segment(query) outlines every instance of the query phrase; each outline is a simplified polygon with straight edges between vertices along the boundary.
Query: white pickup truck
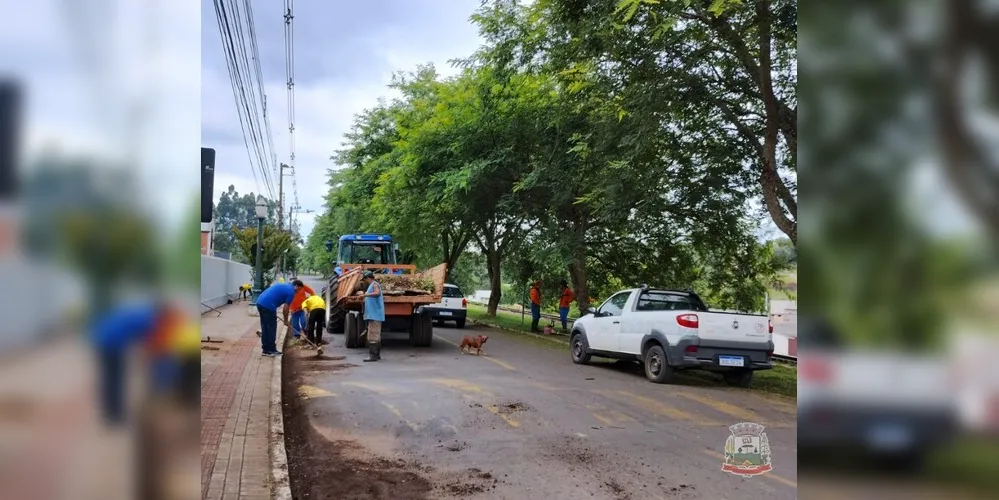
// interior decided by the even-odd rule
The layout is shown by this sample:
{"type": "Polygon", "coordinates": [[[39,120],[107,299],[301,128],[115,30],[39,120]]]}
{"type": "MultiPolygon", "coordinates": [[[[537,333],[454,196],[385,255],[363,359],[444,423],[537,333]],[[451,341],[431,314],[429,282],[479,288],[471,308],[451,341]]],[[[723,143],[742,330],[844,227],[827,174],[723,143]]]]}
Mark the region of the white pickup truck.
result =
{"type": "Polygon", "coordinates": [[[667,383],[676,370],[701,369],[720,372],[727,384],[746,388],[751,384],[753,371],[773,368],[771,358],[773,354],[772,325],[767,316],[736,313],[709,311],[702,299],[691,290],[660,290],[644,287],[619,292],[611,296],[598,308],[591,310],[573,324],[570,343],[573,363],[587,364],[592,356],[639,361],[643,363],[647,378],[654,383],[667,383]]]}

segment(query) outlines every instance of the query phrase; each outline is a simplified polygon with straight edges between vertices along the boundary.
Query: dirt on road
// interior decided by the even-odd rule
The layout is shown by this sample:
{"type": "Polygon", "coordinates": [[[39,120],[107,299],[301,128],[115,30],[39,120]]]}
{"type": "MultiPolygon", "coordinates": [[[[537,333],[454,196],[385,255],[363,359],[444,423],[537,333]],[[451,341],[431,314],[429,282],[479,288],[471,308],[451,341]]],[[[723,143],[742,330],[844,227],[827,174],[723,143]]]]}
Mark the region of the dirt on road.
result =
{"type": "Polygon", "coordinates": [[[412,348],[401,335],[385,334],[380,363],[362,363],[365,351],[344,349],[342,335],[332,335],[323,358],[302,347],[286,346],[283,364],[284,418],[292,492],[295,499],[545,498],[653,499],[796,498],[796,458],[793,401],[775,402],[741,390],[651,384],[631,371],[614,365],[573,366],[567,352],[522,342],[514,335],[490,330],[490,356],[460,355],[456,343],[473,329],[436,328],[432,348],[412,348]],[[748,420],[766,425],[774,458],[774,470],[769,477],[742,478],[721,471],[721,454],[731,424],[748,420]]]}

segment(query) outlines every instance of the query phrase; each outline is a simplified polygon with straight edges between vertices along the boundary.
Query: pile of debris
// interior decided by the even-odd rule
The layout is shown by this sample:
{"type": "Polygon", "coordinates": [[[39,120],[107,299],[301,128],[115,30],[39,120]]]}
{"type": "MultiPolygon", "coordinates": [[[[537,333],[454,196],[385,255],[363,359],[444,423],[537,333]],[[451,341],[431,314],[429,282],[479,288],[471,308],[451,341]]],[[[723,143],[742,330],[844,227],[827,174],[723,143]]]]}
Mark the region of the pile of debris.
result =
{"type": "Polygon", "coordinates": [[[434,281],[428,277],[416,275],[378,275],[377,280],[381,285],[383,292],[387,295],[418,295],[433,294],[436,287],[434,281]]]}

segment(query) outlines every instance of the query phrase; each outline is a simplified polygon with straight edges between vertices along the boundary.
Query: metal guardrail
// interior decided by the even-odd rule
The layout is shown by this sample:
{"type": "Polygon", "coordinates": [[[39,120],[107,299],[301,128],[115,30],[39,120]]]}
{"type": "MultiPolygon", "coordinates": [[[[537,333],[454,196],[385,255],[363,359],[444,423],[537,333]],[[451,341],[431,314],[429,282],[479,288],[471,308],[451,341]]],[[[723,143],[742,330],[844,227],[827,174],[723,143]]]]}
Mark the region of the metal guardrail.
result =
{"type": "Polygon", "coordinates": [[[787,356],[775,354],[771,358],[778,363],[787,365],[796,366],[797,364],[797,358],[792,356],[787,356]]]}

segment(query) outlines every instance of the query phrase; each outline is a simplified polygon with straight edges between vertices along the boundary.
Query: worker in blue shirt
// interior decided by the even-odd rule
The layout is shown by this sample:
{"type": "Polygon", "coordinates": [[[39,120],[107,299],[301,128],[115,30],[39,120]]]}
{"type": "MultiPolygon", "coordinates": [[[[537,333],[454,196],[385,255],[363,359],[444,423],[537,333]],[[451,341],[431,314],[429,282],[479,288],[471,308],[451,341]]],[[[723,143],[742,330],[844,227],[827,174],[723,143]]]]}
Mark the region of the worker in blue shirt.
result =
{"type": "Polygon", "coordinates": [[[299,281],[294,284],[283,283],[275,283],[263,291],[257,299],[256,304],[260,319],[262,352],[263,356],[278,356],[282,354],[276,347],[277,329],[277,308],[283,305],[283,322],[288,324],[289,308],[299,288],[299,281]]]}
{"type": "Polygon", "coordinates": [[[100,400],[105,420],[112,425],[124,424],[126,416],[125,383],[127,367],[128,348],[142,342],[154,332],[160,319],[162,310],[161,306],[155,303],[145,303],[121,306],[94,322],[91,329],[92,339],[99,359],[100,385],[100,400]]]}
{"type": "Polygon", "coordinates": [[[369,358],[362,360],[365,362],[374,362],[380,360],[380,338],[382,323],[385,319],[385,314],[384,299],[380,285],[376,280],[372,271],[365,271],[363,274],[363,279],[367,287],[364,297],[364,318],[367,323],[366,339],[369,349],[369,358]]]}

